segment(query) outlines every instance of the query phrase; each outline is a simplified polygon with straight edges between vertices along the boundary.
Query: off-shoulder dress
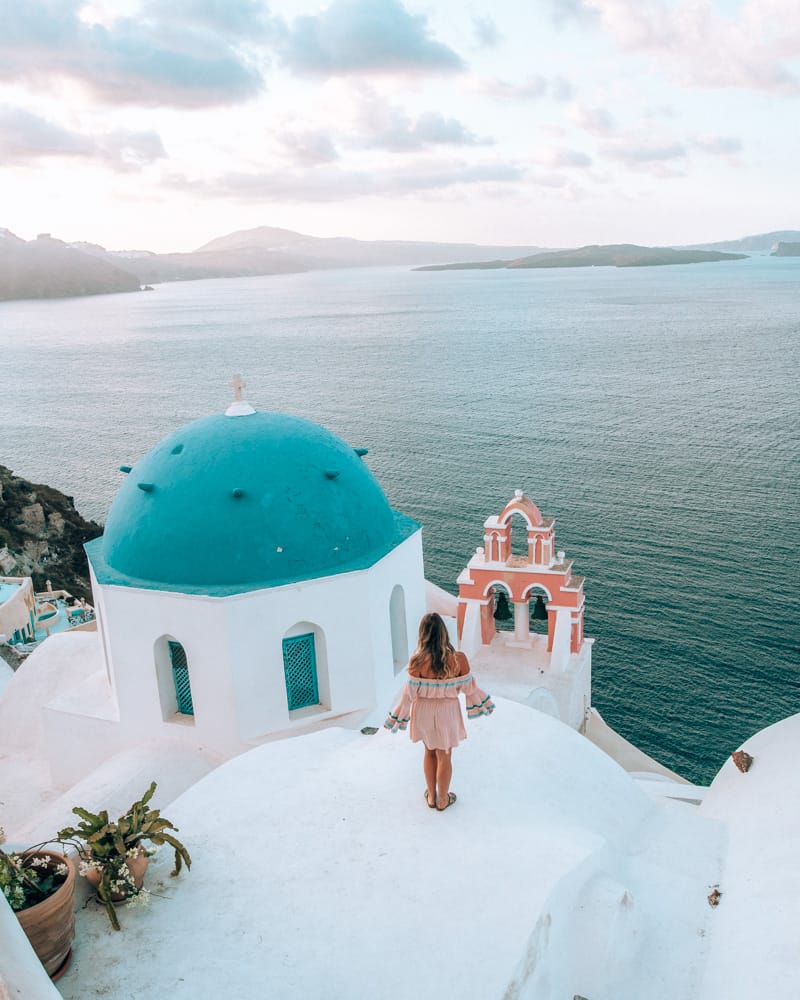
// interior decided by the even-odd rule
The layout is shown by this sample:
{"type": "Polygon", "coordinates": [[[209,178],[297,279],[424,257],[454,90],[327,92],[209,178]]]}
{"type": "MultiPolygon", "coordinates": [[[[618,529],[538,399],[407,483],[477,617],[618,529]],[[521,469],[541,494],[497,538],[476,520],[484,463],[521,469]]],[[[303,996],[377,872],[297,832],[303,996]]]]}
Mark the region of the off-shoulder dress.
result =
{"type": "Polygon", "coordinates": [[[489,695],[479,688],[470,672],[460,676],[437,679],[409,676],[401,701],[387,717],[384,727],[392,732],[405,731],[410,722],[410,739],[415,742],[422,741],[430,749],[450,750],[467,737],[458,695],[465,694],[467,714],[470,719],[491,714],[495,707],[489,695]]]}

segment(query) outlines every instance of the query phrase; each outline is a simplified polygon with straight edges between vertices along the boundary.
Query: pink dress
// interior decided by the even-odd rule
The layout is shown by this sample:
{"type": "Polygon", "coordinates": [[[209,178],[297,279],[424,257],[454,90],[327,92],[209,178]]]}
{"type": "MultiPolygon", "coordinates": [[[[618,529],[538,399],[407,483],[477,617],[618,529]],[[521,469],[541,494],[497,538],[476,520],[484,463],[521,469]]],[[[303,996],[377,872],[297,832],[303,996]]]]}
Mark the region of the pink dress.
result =
{"type": "Polygon", "coordinates": [[[401,701],[387,717],[384,727],[392,732],[404,731],[410,723],[410,739],[415,742],[421,741],[430,749],[451,749],[467,736],[458,695],[464,693],[466,701],[467,714],[470,719],[491,714],[495,707],[489,695],[479,688],[470,672],[461,676],[436,679],[409,676],[401,701]]]}

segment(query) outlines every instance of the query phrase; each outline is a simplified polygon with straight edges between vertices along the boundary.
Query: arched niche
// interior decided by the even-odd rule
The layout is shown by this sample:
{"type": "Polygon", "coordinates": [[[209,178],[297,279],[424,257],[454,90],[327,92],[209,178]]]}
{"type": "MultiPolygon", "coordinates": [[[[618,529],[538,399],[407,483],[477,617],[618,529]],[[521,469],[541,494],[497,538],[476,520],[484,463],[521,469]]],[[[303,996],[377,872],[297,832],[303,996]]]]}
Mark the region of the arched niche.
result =
{"type": "Polygon", "coordinates": [[[554,718],[561,721],[561,714],[558,705],[554,696],[550,691],[543,687],[537,687],[530,692],[525,702],[528,706],[554,718]]]}
{"type": "Polygon", "coordinates": [[[402,586],[398,584],[392,589],[389,606],[390,628],[394,671],[395,675],[402,671],[408,663],[409,655],[408,634],[404,591],[402,586]]]}

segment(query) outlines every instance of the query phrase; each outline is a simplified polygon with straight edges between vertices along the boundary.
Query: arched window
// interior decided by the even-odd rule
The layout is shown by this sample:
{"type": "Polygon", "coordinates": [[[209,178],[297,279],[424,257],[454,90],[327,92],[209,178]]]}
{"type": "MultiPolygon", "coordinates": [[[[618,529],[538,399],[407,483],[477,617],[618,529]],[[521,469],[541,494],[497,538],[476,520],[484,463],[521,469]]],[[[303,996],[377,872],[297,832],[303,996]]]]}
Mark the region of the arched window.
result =
{"type": "Polygon", "coordinates": [[[527,561],[529,557],[528,528],[528,523],[525,517],[515,510],[509,518],[508,526],[511,534],[511,544],[510,551],[512,556],[518,556],[523,558],[527,561]]]}
{"type": "Polygon", "coordinates": [[[548,634],[549,628],[549,623],[547,607],[550,600],[550,596],[542,585],[534,585],[525,592],[529,607],[529,626],[531,634],[548,634]]]}
{"type": "Polygon", "coordinates": [[[289,710],[292,711],[313,705],[319,704],[315,637],[313,632],[283,638],[282,643],[285,680],[289,710]]]}
{"type": "Polygon", "coordinates": [[[392,590],[389,609],[390,615],[390,626],[394,669],[395,675],[404,669],[408,662],[409,656],[407,626],[404,593],[402,586],[398,584],[392,590]]]}
{"type": "Polygon", "coordinates": [[[194,721],[194,709],[191,688],[188,660],[183,645],[172,636],[165,635],[157,639],[154,646],[154,655],[157,679],[162,715],[165,721],[176,721],[176,716],[183,716],[185,721],[194,721]]]}
{"type": "Polygon", "coordinates": [[[496,630],[506,632],[514,632],[514,615],[511,598],[512,596],[509,588],[504,584],[498,581],[493,584],[493,592],[494,608],[493,612],[494,622],[496,630]]]}
{"type": "Polygon", "coordinates": [[[176,697],[178,713],[186,715],[194,715],[187,657],[183,646],[178,641],[168,641],[168,646],[176,697]]]}

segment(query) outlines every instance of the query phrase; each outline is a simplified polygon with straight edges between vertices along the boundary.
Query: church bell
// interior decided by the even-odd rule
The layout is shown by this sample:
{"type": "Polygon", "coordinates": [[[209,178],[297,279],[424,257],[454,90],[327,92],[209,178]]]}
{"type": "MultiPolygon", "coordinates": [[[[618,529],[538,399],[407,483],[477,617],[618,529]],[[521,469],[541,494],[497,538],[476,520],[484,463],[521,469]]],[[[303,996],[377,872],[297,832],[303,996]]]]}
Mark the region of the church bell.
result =
{"type": "Polygon", "coordinates": [[[497,598],[494,614],[495,621],[507,621],[512,618],[512,614],[507,597],[504,591],[499,591],[497,598]]]}

